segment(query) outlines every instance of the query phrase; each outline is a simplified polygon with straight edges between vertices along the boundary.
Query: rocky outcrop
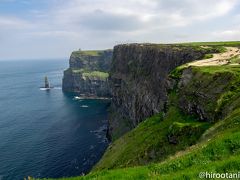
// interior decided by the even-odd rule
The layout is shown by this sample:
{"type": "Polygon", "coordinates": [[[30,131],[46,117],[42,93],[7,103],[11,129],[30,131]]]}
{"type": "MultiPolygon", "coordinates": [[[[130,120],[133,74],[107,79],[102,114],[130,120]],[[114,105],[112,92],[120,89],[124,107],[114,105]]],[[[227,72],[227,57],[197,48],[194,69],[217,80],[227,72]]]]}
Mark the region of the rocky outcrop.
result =
{"type": "Polygon", "coordinates": [[[113,140],[117,138],[138,125],[143,120],[165,109],[167,100],[167,84],[168,74],[176,67],[194,60],[202,59],[205,54],[214,50],[205,48],[177,45],[163,45],[141,44],[131,44],[129,45],[119,45],[114,48],[112,67],[110,73],[110,84],[113,97],[110,111],[109,130],[109,134],[113,140]]]}
{"type": "Polygon", "coordinates": [[[64,72],[63,83],[63,91],[68,92],[74,92],[79,94],[83,96],[98,97],[110,97],[110,92],[108,78],[108,73],[110,69],[112,57],[112,50],[106,50],[104,51],[74,51],[71,56],[69,62],[70,67],[64,72]]]}
{"type": "Polygon", "coordinates": [[[79,72],[70,68],[64,72],[63,85],[63,90],[66,92],[72,92],[77,93],[82,96],[91,97],[110,97],[110,90],[108,80],[108,73],[100,72],[96,71],[92,72],[79,72]]]}
{"type": "Polygon", "coordinates": [[[214,67],[210,67],[210,71],[207,67],[189,67],[183,69],[180,77],[175,81],[178,81],[177,85],[178,89],[179,97],[179,102],[178,106],[185,112],[199,117],[199,120],[204,121],[213,122],[224,118],[238,106],[236,104],[232,104],[226,103],[229,101],[233,102],[240,97],[236,96],[234,100],[234,93],[237,88],[234,84],[238,84],[234,82],[236,78],[233,70],[229,71],[226,67],[225,71],[220,68],[214,67]]]}
{"type": "Polygon", "coordinates": [[[113,54],[112,50],[104,50],[92,51],[94,50],[88,51],[84,51],[78,50],[80,51],[75,51],[71,54],[70,58],[69,63],[70,68],[77,69],[86,69],[90,71],[98,71],[107,72],[109,71],[111,66],[112,54],[113,54]]]}

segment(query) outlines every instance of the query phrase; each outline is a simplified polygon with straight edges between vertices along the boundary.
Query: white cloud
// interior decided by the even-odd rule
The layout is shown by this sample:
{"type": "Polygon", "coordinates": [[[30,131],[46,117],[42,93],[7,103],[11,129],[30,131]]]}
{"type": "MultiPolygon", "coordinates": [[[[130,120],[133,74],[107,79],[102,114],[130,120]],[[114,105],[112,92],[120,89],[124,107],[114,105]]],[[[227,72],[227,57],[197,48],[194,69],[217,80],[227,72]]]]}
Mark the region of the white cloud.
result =
{"type": "Polygon", "coordinates": [[[212,33],[215,38],[216,36],[216,39],[225,40],[231,40],[235,41],[236,40],[240,40],[240,27],[236,29],[235,29],[220,31],[214,32],[212,33]]]}
{"type": "Polygon", "coordinates": [[[48,37],[54,38],[52,37],[57,38],[75,38],[73,39],[81,37],[80,33],[71,31],[60,31],[54,30],[52,31],[41,31],[31,32],[26,34],[27,36],[33,38],[31,37],[40,38],[45,37],[50,38],[48,37]]]}
{"type": "Polygon", "coordinates": [[[14,17],[0,16],[0,28],[3,29],[22,29],[31,27],[31,24],[28,22],[24,20],[14,17]]]}
{"type": "Polygon", "coordinates": [[[89,1],[81,0],[73,0],[67,2],[62,6],[57,6],[51,14],[55,23],[59,25],[67,25],[76,28],[86,29],[96,31],[124,31],[122,32],[131,31],[144,31],[154,29],[159,29],[173,27],[186,26],[192,23],[196,23],[198,21],[202,21],[209,20],[226,15],[234,8],[237,3],[237,0],[195,0],[153,0],[123,0],[119,1],[99,0],[93,0],[89,1]]]}
{"type": "MultiPolygon", "coordinates": [[[[50,8],[44,9],[31,8],[26,12],[26,16],[6,15],[0,13],[0,38],[4,40],[0,45],[0,57],[3,46],[13,44],[23,44],[23,46],[17,46],[14,56],[20,54],[23,56],[23,52],[27,52],[28,47],[39,56],[38,49],[42,47],[41,55],[45,48],[47,53],[45,56],[52,56],[56,55],[67,56],[70,49],[81,47],[84,49],[93,49],[110,48],[118,42],[133,42],[138,41],[164,43],[164,42],[204,40],[221,38],[222,36],[232,38],[237,40],[239,31],[231,29],[228,23],[231,22],[236,24],[240,21],[238,17],[234,12],[240,3],[238,0],[140,0],[123,0],[119,1],[105,0],[71,0],[67,1],[61,0],[51,0],[43,2],[49,3],[50,8]],[[61,52],[56,52],[56,49],[61,49],[61,52]],[[213,24],[218,24],[217,28],[213,24]],[[49,46],[44,45],[49,43],[49,46]]],[[[4,2],[14,2],[14,0],[4,0],[4,2]]],[[[8,55],[7,51],[1,54],[8,55]]],[[[12,56],[11,50],[8,56],[12,56]]],[[[30,55],[26,53],[26,56],[30,55]]]]}

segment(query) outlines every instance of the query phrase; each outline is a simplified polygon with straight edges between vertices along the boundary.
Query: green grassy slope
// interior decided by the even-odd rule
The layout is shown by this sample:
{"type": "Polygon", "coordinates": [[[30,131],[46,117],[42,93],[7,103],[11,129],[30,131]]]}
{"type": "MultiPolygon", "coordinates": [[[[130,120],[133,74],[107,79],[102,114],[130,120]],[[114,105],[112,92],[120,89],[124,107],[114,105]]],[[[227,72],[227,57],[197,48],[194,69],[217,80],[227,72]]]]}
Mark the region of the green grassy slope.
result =
{"type": "MultiPolygon", "coordinates": [[[[240,100],[239,102],[240,92],[239,86],[240,80],[240,66],[225,66],[203,67],[194,67],[195,74],[198,79],[200,73],[203,87],[208,83],[214,83],[214,78],[219,77],[223,78],[227,75],[231,77],[228,80],[223,92],[217,96],[218,100],[215,104],[215,108],[226,111],[226,118],[213,125],[204,133],[202,132],[212,125],[202,122],[197,122],[195,118],[185,114],[176,107],[178,96],[172,91],[170,98],[169,110],[164,117],[158,115],[148,119],[140,125],[134,130],[113,143],[107,151],[102,159],[94,169],[92,173],[84,178],[86,179],[95,177],[102,178],[128,178],[128,179],[153,177],[164,179],[174,178],[172,177],[183,179],[184,177],[197,178],[199,171],[224,172],[238,170],[239,166],[240,150],[240,100]],[[171,144],[167,138],[171,133],[175,134],[180,143],[178,144],[171,144]],[[140,167],[121,169],[118,168],[139,165],[148,164],[150,162],[155,164],[140,167]],[[174,154],[178,152],[176,155],[169,159],[169,156],[174,154]],[[155,155],[153,159],[149,159],[153,153],[155,155]],[[189,147],[197,141],[199,142],[190,148],[189,147]],[[108,169],[118,169],[116,170],[105,171],[108,169]],[[155,163],[166,160],[160,164],[155,163]],[[186,151],[180,151],[186,148],[186,151]]],[[[216,83],[210,88],[218,88],[216,83]]],[[[193,77],[192,81],[197,81],[193,77]]]]}
{"type": "Polygon", "coordinates": [[[240,134],[239,130],[240,126],[240,109],[238,109],[223,121],[216,124],[210,130],[206,132],[205,136],[201,142],[185,151],[181,152],[165,161],[162,163],[139,167],[122,169],[108,171],[104,171],[90,174],[89,176],[83,177],[83,179],[89,179],[93,178],[108,179],[121,178],[132,179],[140,177],[144,179],[151,177],[152,178],[169,179],[196,179],[199,173],[207,171],[210,172],[217,172],[221,173],[226,172],[236,172],[239,170],[240,162],[240,134]]]}
{"type": "Polygon", "coordinates": [[[172,106],[168,112],[163,118],[161,114],[160,115],[156,115],[148,119],[132,131],[128,133],[114,142],[108,149],[99,163],[95,166],[93,170],[109,169],[126,167],[139,165],[143,165],[147,164],[151,162],[158,162],[163,160],[170,155],[175,153],[180,150],[182,150],[191,145],[196,143],[197,140],[204,131],[206,129],[209,127],[209,124],[204,122],[199,122],[193,117],[187,115],[183,113],[176,107],[172,106]]]}
{"type": "Polygon", "coordinates": [[[239,170],[240,164],[240,109],[238,109],[233,112],[225,119],[215,124],[213,127],[206,131],[201,140],[197,145],[191,147],[184,151],[180,151],[180,152],[161,163],[155,163],[150,165],[128,168],[109,170],[104,170],[92,173],[86,176],[81,177],[67,178],[62,178],[62,180],[66,179],[70,180],[85,179],[83,180],[94,179],[147,179],[151,177],[151,179],[197,179],[200,172],[216,172],[220,173],[229,172],[236,172],[239,170]]]}

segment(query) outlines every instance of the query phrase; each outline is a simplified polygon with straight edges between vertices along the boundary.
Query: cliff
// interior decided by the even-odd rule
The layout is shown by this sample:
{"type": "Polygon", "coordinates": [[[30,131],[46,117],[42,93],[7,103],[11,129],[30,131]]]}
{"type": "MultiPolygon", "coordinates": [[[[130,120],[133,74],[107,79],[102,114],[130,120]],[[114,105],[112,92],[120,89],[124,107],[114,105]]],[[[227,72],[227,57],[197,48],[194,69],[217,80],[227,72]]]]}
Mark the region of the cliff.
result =
{"type": "MultiPolygon", "coordinates": [[[[187,176],[191,179],[198,177],[199,169],[215,169],[222,170],[237,169],[239,164],[235,165],[233,164],[239,160],[238,154],[240,145],[239,137],[240,119],[240,90],[239,85],[240,81],[239,50],[237,47],[236,51],[229,51],[229,57],[224,54],[227,64],[221,65],[216,65],[223,60],[220,58],[216,62],[214,58],[208,60],[208,63],[200,66],[192,66],[193,63],[186,64],[175,69],[167,75],[166,82],[167,99],[165,108],[162,112],[150,117],[141,122],[137,127],[116,140],[108,148],[102,159],[94,168],[92,174],[88,177],[95,177],[99,175],[106,178],[115,175],[118,177],[127,177],[127,175],[118,176],[126,170],[129,176],[134,177],[139,177],[139,171],[142,171],[142,177],[148,177],[150,172],[152,178],[169,179],[171,177],[178,177],[180,179],[187,176]],[[104,169],[118,169],[105,175],[99,174],[104,169]],[[141,167],[124,169],[118,170],[121,168],[132,167],[141,166],[141,167]],[[227,163],[228,156],[232,156],[231,157],[227,163]],[[148,165],[151,163],[158,163],[154,165],[148,165]],[[231,168],[227,165],[232,164],[231,168]],[[235,63],[238,58],[238,64],[235,63]]],[[[213,54],[213,57],[221,57],[217,54],[213,54]]],[[[202,60],[195,63],[196,64],[206,61],[202,60]]]]}
{"type": "Polygon", "coordinates": [[[114,48],[112,67],[110,73],[110,84],[113,97],[111,107],[109,125],[109,134],[112,138],[114,140],[135,127],[144,119],[162,111],[166,108],[167,96],[167,91],[166,86],[168,74],[178,66],[194,60],[201,59],[207,54],[221,51],[220,49],[215,47],[203,48],[201,46],[179,45],[165,45],[143,44],[132,44],[128,45],[119,45],[114,48]]]}
{"type": "Polygon", "coordinates": [[[213,43],[198,43],[171,45],[161,45],[141,44],[121,45],[114,47],[113,61],[110,73],[110,85],[113,95],[113,99],[111,107],[110,132],[114,140],[110,145],[102,158],[87,176],[74,177],[66,179],[163,179],[191,179],[206,178],[204,172],[215,172],[219,173],[230,172],[238,179],[238,173],[240,165],[240,92],[240,42],[215,42],[213,43]]]}
{"type": "Polygon", "coordinates": [[[92,50],[86,51],[78,50],[80,51],[75,51],[71,54],[69,62],[70,68],[79,69],[86,69],[90,71],[99,71],[108,72],[110,69],[111,66],[112,52],[113,54],[112,50],[98,50],[96,51],[92,50]]]}
{"type": "MultiPolygon", "coordinates": [[[[93,169],[90,174],[78,178],[81,179],[171,179],[192,179],[207,178],[206,173],[222,173],[226,176],[238,179],[238,172],[240,164],[240,158],[239,154],[240,150],[240,90],[239,86],[240,82],[240,42],[235,42],[238,48],[234,48],[222,47],[223,43],[214,43],[217,47],[207,43],[209,51],[216,52],[213,54],[201,54],[203,60],[196,61],[184,64],[175,68],[167,73],[164,79],[164,85],[159,89],[154,89],[166,93],[166,98],[161,112],[147,118],[142,121],[133,129],[111,143],[106,152],[100,161],[93,169]]],[[[128,83],[127,90],[132,89],[130,85],[136,85],[141,80],[147,79],[151,83],[157,82],[151,86],[147,83],[137,87],[148,90],[146,95],[152,97],[152,91],[147,86],[158,88],[158,79],[150,74],[149,78],[144,74],[146,65],[139,67],[138,71],[142,70],[138,76],[132,77],[135,72],[125,68],[124,63],[120,63],[114,67],[115,61],[111,73],[111,87],[117,95],[114,100],[123,101],[122,97],[126,98],[132,95],[127,92],[123,92],[122,83],[128,83]],[[122,90],[115,92],[115,88],[122,90]],[[117,69],[123,65],[121,70],[117,69]],[[122,72],[118,74],[115,72],[122,72]]],[[[125,52],[120,56],[114,52],[114,60],[119,57],[118,61],[125,59],[129,61],[133,60],[134,50],[131,54],[128,47],[137,47],[137,45],[125,46],[125,52]],[[123,56],[128,53],[127,57],[123,56]]],[[[192,43],[189,47],[181,47],[183,52],[188,48],[201,51],[207,47],[197,47],[192,43]]],[[[140,66],[142,59],[142,55],[135,59],[140,66]]],[[[130,111],[140,106],[136,103],[134,107],[128,106],[130,111]]],[[[124,102],[117,104],[121,111],[124,102]]],[[[122,116],[129,117],[127,109],[122,116]]],[[[155,58],[150,58],[149,62],[155,62],[155,58]]],[[[137,89],[130,93],[137,94],[137,89]]],[[[159,65],[159,71],[164,71],[159,65]]],[[[151,70],[155,70],[156,63],[151,70]]],[[[177,59],[182,56],[176,56],[177,59]]],[[[136,63],[134,68],[138,67],[136,63]]],[[[172,51],[172,47],[168,48],[172,51]]]]}
{"type": "Polygon", "coordinates": [[[64,71],[63,84],[63,91],[68,92],[74,92],[84,96],[99,97],[110,97],[110,92],[108,78],[109,74],[108,73],[110,69],[112,57],[112,50],[96,51],[79,51],[74,51],[71,55],[69,62],[69,69],[64,71]]]}

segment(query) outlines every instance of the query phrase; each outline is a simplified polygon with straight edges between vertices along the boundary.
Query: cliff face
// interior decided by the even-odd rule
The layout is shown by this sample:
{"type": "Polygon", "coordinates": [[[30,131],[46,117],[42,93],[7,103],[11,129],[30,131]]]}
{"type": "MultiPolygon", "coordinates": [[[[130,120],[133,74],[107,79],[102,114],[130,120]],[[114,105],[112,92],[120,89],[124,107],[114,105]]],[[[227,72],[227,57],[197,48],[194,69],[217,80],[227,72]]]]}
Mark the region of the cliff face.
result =
{"type": "Polygon", "coordinates": [[[223,119],[237,108],[239,107],[239,88],[237,84],[239,83],[239,75],[238,66],[228,65],[230,66],[196,67],[189,67],[185,69],[181,72],[181,75],[177,81],[176,80],[179,92],[179,102],[178,106],[185,112],[197,116],[202,121],[214,122],[218,120],[223,119]]]}
{"type": "Polygon", "coordinates": [[[63,91],[68,92],[73,92],[78,93],[81,95],[93,97],[110,97],[110,92],[108,78],[108,73],[110,69],[111,62],[112,56],[112,50],[106,50],[104,51],[77,51],[73,52],[70,58],[69,63],[70,67],[64,72],[63,85],[63,91]]]}
{"type": "MultiPolygon", "coordinates": [[[[165,161],[170,156],[172,156],[177,152],[185,150],[188,147],[200,142],[201,144],[195,147],[206,147],[208,142],[216,137],[223,137],[222,133],[226,133],[224,136],[228,138],[231,136],[230,132],[232,127],[239,135],[240,119],[240,69],[239,65],[229,65],[220,66],[206,66],[198,67],[194,66],[190,67],[184,66],[171,73],[167,84],[170,85],[168,91],[168,99],[165,112],[160,113],[148,118],[141,123],[133,130],[120,137],[110,145],[103,157],[93,170],[96,171],[104,169],[114,169],[126,167],[145,165],[151,163],[165,161]],[[220,132],[221,136],[216,136],[220,132]],[[205,145],[201,143],[205,141],[205,145]]],[[[218,149],[222,152],[224,157],[226,152],[221,150],[225,147],[217,143],[213,146],[208,147],[210,155],[218,149]]],[[[205,150],[203,156],[207,156],[205,150]]],[[[240,145],[239,138],[233,137],[237,139],[240,145]]],[[[186,153],[189,154],[189,147],[186,153]]],[[[191,161],[187,161],[187,166],[191,161]]],[[[236,147],[233,143],[231,146],[236,147]]],[[[185,153],[181,152],[180,156],[185,153]]],[[[196,156],[193,157],[194,161],[196,156]]]]}
{"type": "Polygon", "coordinates": [[[107,72],[110,70],[111,64],[112,54],[113,54],[112,50],[94,51],[84,51],[78,50],[80,51],[75,51],[71,54],[69,62],[70,68],[79,69],[86,69],[90,71],[98,71],[107,72]]]}
{"type": "Polygon", "coordinates": [[[165,109],[167,100],[167,90],[168,82],[167,78],[169,73],[178,66],[194,60],[201,59],[207,53],[213,52],[215,50],[195,47],[176,45],[161,45],[139,44],[133,44],[129,45],[119,45],[114,48],[112,67],[110,73],[110,84],[113,97],[111,107],[111,111],[109,123],[109,134],[114,140],[126,132],[137,126],[141,121],[165,109]]]}

